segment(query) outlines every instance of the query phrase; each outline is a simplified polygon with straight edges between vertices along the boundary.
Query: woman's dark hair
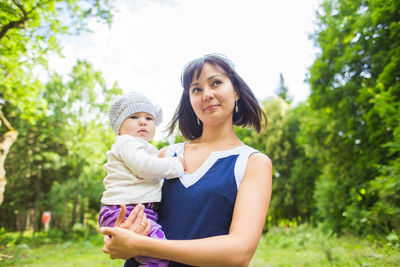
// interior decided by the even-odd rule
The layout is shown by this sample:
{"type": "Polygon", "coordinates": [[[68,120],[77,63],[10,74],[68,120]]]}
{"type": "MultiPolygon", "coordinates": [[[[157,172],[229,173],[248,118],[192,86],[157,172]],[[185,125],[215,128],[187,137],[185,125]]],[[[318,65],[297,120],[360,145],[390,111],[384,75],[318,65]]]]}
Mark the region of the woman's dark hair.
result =
{"type": "Polygon", "coordinates": [[[205,63],[220,67],[229,78],[234,88],[240,97],[237,102],[238,108],[238,112],[233,112],[233,124],[240,126],[249,126],[260,132],[262,119],[265,121],[265,128],[267,125],[267,117],[258,103],[256,98],[251,90],[242,78],[237,73],[234,69],[233,64],[228,58],[215,54],[209,54],[197,59],[193,60],[186,65],[181,77],[181,83],[184,89],[181,98],[180,102],[175,112],[172,120],[169,126],[169,134],[172,134],[177,123],[180,131],[186,139],[193,140],[201,136],[203,127],[201,121],[199,126],[197,122],[197,117],[190,103],[189,92],[189,88],[195,74],[197,75],[196,80],[200,75],[203,67],[205,63]]]}

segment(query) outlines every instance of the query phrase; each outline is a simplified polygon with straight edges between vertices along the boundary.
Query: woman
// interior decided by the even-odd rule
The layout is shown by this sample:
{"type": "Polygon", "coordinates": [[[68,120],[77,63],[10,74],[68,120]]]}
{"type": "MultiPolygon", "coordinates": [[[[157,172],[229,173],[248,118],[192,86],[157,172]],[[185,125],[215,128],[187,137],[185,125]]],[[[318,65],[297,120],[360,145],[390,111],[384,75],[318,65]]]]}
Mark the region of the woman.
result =
{"type": "MultiPolygon", "coordinates": [[[[170,156],[184,157],[186,162],[186,173],[182,178],[165,181],[163,187],[163,195],[159,213],[159,222],[162,226],[168,240],[160,240],[152,239],[121,227],[100,229],[105,236],[105,244],[103,251],[113,258],[128,259],[138,255],[171,260],[170,266],[247,266],[255,252],[265,221],[271,196],[272,166],[270,159],[265,155],[243,144],[236,135],[232,125],[250,126],[258,132],[266,117],[249,87],[236,72],[229,60],[217,55],[207,55],[189,63],[183,72],[181,81],[184,89],[180,103],[170,126],[171,133],[177,124],[181,132],[189,142],[172,145],[162,150],[163,155],[170,156]]],[[[128,220],[120,225],[131,230],[150,228],[139,207],[128,220]]]]}

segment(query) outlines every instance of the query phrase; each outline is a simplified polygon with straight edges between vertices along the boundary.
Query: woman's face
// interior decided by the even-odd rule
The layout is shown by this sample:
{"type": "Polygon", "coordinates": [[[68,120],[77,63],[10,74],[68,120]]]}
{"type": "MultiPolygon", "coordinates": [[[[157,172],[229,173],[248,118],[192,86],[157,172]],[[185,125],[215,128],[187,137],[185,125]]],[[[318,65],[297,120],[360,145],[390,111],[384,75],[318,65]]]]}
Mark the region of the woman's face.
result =
{"type": "Polygon", "coordinates": [[[217,125],[227,120],[232,121],[233,110],[235,105],[235,101],[239,99],[239,97],[234,88],[230,79],[220,67],[207,63],[205,63],[198,79],[196,79],[197,73],[194,73],[193,79],[189,87],[190,102],[194,111],[197,116],[203,123],[203,125],[217,125]]]}

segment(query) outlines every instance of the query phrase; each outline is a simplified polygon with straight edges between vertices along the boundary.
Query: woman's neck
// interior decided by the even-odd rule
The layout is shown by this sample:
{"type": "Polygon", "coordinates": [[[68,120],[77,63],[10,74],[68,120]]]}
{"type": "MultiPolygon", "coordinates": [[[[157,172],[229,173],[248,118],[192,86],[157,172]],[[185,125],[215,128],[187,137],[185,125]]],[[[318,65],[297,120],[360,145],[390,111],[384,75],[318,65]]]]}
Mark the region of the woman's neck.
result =
{"type": "Polygon", "coordinates": [[[216,147],[225,146],[235,146],[242,145],[242,143],[236,135],[233,129],[232,123],[224,123],[226,124],[221,124],[217,126],[213,125],[213,126],[204,125],[202,134],[199,138],[195,140],[195,143],[206,143],[210,145],[216,145],[216,147]]]}

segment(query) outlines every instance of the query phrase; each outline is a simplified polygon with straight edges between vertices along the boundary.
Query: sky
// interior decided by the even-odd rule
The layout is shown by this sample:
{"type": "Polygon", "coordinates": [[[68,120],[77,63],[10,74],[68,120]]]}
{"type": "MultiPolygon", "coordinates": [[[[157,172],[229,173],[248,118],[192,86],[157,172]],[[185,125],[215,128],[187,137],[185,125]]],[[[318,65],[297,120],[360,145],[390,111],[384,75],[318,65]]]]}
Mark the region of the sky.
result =
{"type": "Polygon", "coordinates": [[[61,38],[62,53],[64,57],[52,56],[49,62],[50,69],[66,76],[70,73],[77,60],[84,59],[92,63],[95,69],[101,71],[109,87],[115,82],[126,92],[133,91],[143,94],[162,107],[164,120],[157,130],[156,140],[164,140],[167,134],[163,131],[171,119],[179,101],[182,91],[180,76],[184,67],[189,61],[209,53],[218,53],[226,56],[234,63],[236,71],[247,83],[260,101],[275,95],[275,91],[279,84],[279,74],[282,73],[290,94],[294,99],[293,105],[305,100],[309,94],[309,85],[304,82],[308,69],[312,64],[318,51],[309,38],[315,27],[315,13],[321,0],[282,0],[278,1],[264,0],[135,0],[115,0],[114,4],[116,9],[111,27],[94,21],[89,24],[90,32],[75,36],[61,38]]]}

